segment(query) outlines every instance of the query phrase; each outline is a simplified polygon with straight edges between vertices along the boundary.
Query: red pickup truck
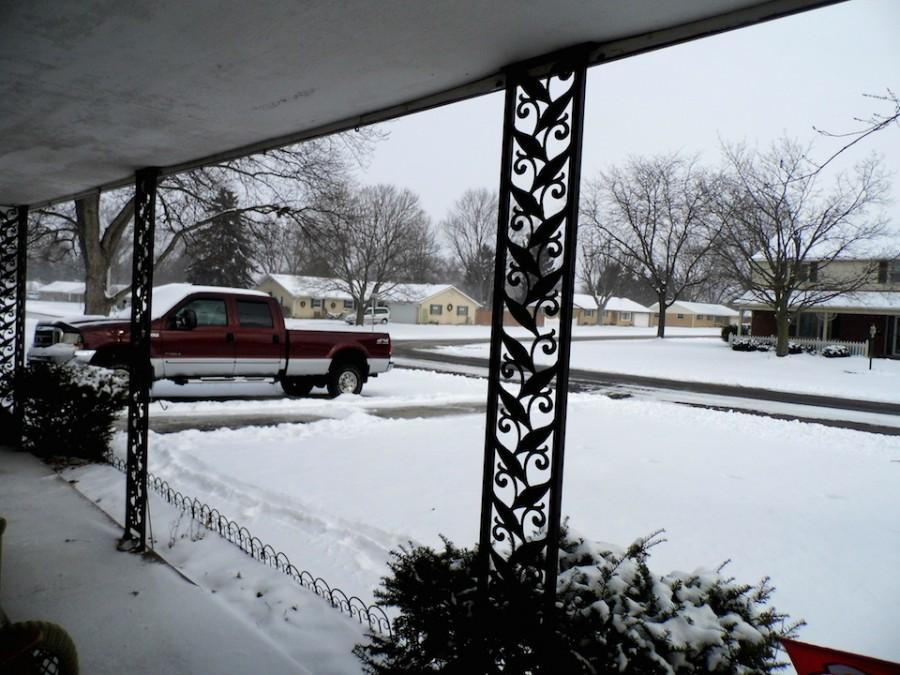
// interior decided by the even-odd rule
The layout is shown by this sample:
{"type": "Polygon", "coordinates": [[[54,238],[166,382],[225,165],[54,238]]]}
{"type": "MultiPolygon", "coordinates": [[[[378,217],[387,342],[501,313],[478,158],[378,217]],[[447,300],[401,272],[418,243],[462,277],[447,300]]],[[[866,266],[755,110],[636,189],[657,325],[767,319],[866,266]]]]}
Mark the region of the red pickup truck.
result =
{"type": "MultiPolygon", "coordinates": [[[[359,393],[366,380],[390,369],[392,348],[389,334],[379,332],[286,330],[280,305],[265,293],[231,288],[194,286],[189,284],[171,284],[153,288],[151,339],[151,362],[155,379],[170,379],[182,384],[190,379],[275,377],[288,395],[305,395],[315,386],[326,386],[332,396],[344,393],[359,393]]],[[[50,361],[59,363],[73,361],[111,368],[128,367],[130,323],[122,318],[96,317],[78,317],[38,323],[28,358],[29,362],[50,361]]]]}

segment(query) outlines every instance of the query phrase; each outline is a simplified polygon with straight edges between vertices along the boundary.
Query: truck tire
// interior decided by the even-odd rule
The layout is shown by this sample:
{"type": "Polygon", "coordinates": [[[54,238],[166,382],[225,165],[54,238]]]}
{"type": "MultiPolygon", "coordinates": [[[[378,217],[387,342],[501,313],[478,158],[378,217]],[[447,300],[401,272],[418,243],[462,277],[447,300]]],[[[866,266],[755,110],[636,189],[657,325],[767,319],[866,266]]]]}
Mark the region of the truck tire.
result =
{"type": "Polygon", "coordinates": [[[349,362],[340,362],[334,365],[328,377],[327,389],[330,396],[335,397],[343,393],[360,394],[363,384],[363,376],[361,370],[356,364],[349,362]]]}
{"type": "Polygon", "coordinates": [[[281,379],[281,385],[284,393],[290,396],[307,396],[313,387],[313,383],[312,378],[302,377],[285,377],[281,379]]]}

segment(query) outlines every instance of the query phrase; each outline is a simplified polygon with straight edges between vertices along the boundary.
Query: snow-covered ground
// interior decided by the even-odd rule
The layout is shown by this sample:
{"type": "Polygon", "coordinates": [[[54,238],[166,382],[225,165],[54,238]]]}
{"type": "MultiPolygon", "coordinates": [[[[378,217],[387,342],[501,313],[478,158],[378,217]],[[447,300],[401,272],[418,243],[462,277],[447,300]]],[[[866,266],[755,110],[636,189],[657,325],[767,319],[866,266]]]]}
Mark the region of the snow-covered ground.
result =
{"type": "MultiPolygon", "coordinates": [[[[900,657],[894,626],[900,625],[900,583],[895,573],[900,567],[900,489],[900,444],[892,437],[644,401],[613,400],[597,395],[573,395],[570,402],[564,509],[576,528],[595,539],[625,544],[662,526],[670,542],[654,550],[653,565],[659,571],[713,567],[731,557],[730,572],[747,583],[769,574],[778,588],[774,605],[809,622],[802,639],[895,660],[900,657]]],[[[466,546],[477,539],[484,425],[481,414],[422,419],[380,419],[358,407],[340,418],[263,428],[150,434],[150,469],[187,494],[211,504],[290,557],[294,563],[367,600],[385,569],[388,551],[408,541],[437,544],[439,532],[466,546]]],[[[382,378],[386,389],[395,376],[410,395],[484,388],[483,381],[430,373],[392,372],[382,378]]],[[[108,485],[108,478],[91,481],[91,473],[109,470],[93,468],[80,471],[80,485],[108,485]]],[[[352,407],[364,397],[349,397],[331,403],[352,407]]],[[[113,444],[124,455],[125,437],[118,435],[113,444]]]]}
{"type": "MultiPolygon", "coordinates": [[[[570,365],[574,368],[604,372],[621,373],[686,381],[703,382],[868,400],[900,402],[900,361],[875,358],[870,372],[868,360],[861,357],[837,358],[829,359],[818,355],[802,354],[779,358],[772,352],[736,352],[720,339],[712,338],[689,339],[667,338],[666,339],[589,341],[572,343],[570,365]]],[[[488,359],[488,344],[435,347],[441,353],[488,359]]],[[[538,363],[551,361],[540,352],[537,357],[538,363]]]]}
{"type": "MultiPolygon", "coordinates": [[[[389,332],[393,340],[453,340],[457,339],[490,341],[490,326],[471,325],[465,326],[390,323],[384,326],[380,325],[374,326],[374,331],[389,332]]],[[[656,327],[594,326],[573,326],[573,336],[580,337],[643,336],[647,337],[656,336],[656,327]]],[[[368,332],[373,331],[373,326],[351,326],[342,321],[302,319],[289,319],[285,322],[289,328],[316,330],[342,330],[368,332]]],[[[674,336],[711,336],[720,334],[720,329],[710,328],[676,328],[667,328],[667,333],[674,336]]],[[[512,328],[511,332],[515,335],[523,337],[529,334],[525,329],[512,328]]]]}
{"type": "MultiPolygon", "coordinates": [[[[900,624],[900,524],[900,443],[893,437],[640,400],[612,400],[594,393],[570,396],[563,506],[576,528],[591,538],[623,544],[663,527],[670,542],[653,550],[652,566],[659,571],[713,567],[731,557],[730,573],[747,583],[769,574],[777,587],[774,606],[809,622],[800,639],[900,661],[895,627],[900,624]]],[[[438,545],[440,532],[464,546],[477,540],[484,431],[482,415],[460,415],[434,418],[384,419],[371,414],[377,409],[421,405],[443,407],[484,402],[485,380],[417,371],[395,370],[367,383],[364,396],[345,396],[336,400],[280,398],[277,386],[266,382],[238,385],[240,395],[264,398],[238,401],[187,401],[153,404],[152,415],[174,415],[299,412],[328,418],[310,423],[150,435],[150,470],[183,492],[212,505],[288,556],[295,564],[368,601],[385,570],[388,551],[410,541],[438,545]]],[[[732,352],[718,339],[574,342],[572,367],[895,401],[900,400],[900,364],[876,360],[872,374],[865,359],[827,359],[806,355],[777,359],[769,354],[732,352]]],[[[107,467],[90,467],[69,472],[83,492],[119,517],[125,484],[107,467]]],[[[262,608],[250,595],[233,589],[231,601],[244,608],[263,627],[285,607],[262,608]]],[[[207,565],[199,546],[176,546],[175,563],[196,577],[207,565]]],[[[219,386],[159,384],[155,392],[159,396],[229,394],[219,386]]],[[[160,547],[187,524],[173,524],[163,508],[152,507],[160,547]]],[[[220,592],[238,582],[218,569],[208,573],[220,592]]],[[[487,356],[486,345],[450,348],[456,353],[487,356]]],[[[125,455],[124,433],[114,437],[115,452],[125,455]]],[[[454,328],[425,326],[447,339],[454,328]]],[[[29,340],[36,317],[29,316],[29,340]]],[[[426,339],[420,333],[402,339],[426,339]]]]}

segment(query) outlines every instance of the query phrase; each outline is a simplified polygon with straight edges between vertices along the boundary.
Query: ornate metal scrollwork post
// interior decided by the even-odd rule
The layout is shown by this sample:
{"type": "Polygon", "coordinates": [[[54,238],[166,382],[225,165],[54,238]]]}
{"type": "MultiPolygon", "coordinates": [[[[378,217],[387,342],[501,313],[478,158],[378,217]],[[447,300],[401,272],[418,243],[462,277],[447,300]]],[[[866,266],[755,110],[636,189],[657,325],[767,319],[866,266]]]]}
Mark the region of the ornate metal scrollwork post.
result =
{"type": "Polygon", "coordinates": [[[585,83],[586,51],[581,49],[563,54],[553,62],[511,69],[507,80],[500,191],[500,207],[493,298],[493,309],[481,521],[481,594],[486,598],[493,585],[515,588],[523,578],[542,579],[547,607],[555,601],[571,327],[585,83]],[[556,327],[544,326],[544,318],[560,321],[556,327]]]}
{"type": "Polygon", "coordinates": [[[0,211],[0,418],[8,417],[13,423],[0,434],[0,441],[20,445],[23,414],[21,395],[16,389],[18,379],[24,367],[26,275],[27,253],[27,207],[23,206],[0,211]]]}
{"type": "Polygon", "coordinates": [[[127,434],[126,498],[125,531],[119,547],[124,550],[144,551],[146,543],[147,484],[147,447],[149,396],[153,378],[150,356],[150,334],[154,257],[155,206],[158,170],[153,167],[136,172],[133,257],[132,266],[132,298],[131,303],[129,404],[127,434]]]}

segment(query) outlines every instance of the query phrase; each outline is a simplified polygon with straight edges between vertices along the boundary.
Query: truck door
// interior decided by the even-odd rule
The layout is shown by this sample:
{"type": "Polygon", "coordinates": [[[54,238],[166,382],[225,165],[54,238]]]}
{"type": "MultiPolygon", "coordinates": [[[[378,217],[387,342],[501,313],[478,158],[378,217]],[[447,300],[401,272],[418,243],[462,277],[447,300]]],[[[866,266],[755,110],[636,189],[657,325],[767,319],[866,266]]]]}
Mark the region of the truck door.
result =
{"type": "Polygon", "coordinates": [[[168,317],[161,331],[162,355],[165,377],[230,377],[234,374],[235,344],[234,328],[230,322],[226,299],[221,297],[193,297],[175,309],[168,317]],[[190,328],[179,327],[178,317],[182,317],[192,310],[196,318],[196,325],[190,328]]]}
{"type": "Polygon", "coordinates": [[[235,376],[275,376],[284,366],[286,347],[284,343],[284,331],[273,315],[271,303],[266,299],[235,298],[238,325],[235,329],[235,376]]]}

